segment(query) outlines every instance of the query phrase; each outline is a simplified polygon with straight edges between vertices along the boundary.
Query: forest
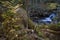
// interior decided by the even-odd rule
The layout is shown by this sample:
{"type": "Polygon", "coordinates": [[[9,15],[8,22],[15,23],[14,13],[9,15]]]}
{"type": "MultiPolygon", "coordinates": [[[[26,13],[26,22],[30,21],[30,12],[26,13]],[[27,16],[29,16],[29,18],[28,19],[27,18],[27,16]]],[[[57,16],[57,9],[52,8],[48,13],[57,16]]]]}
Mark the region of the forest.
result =
{"type": "Polygon", "coordinates": [[[60,40],[60,0],[0,0],[0,40],[60,40]]]}

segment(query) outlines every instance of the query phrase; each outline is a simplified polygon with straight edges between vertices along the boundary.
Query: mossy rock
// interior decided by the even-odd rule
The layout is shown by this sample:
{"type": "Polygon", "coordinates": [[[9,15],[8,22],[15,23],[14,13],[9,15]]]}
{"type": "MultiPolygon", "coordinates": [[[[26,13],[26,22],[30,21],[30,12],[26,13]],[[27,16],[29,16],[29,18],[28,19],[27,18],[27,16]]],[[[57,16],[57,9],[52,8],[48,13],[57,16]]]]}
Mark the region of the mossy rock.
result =
{"type": "Polygon", "coordinates": [[[48,27],[49,31],[50,32],[56,34],[60,34],[60,25],[58,24],[54,24],[50,25],[49,29],[48,27]]]}

